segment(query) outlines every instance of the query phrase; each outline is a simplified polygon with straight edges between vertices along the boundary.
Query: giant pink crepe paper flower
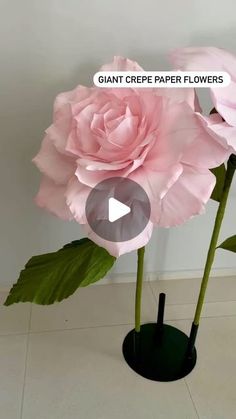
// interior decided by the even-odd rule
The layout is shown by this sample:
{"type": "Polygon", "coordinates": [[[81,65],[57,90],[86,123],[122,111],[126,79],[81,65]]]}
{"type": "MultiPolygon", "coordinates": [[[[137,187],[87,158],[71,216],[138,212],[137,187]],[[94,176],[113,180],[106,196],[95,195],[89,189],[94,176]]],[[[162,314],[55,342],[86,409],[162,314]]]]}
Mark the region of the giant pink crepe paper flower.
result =
{"type": "MultiPolygon", "coordinates": [[[[199,119],[194,112],[195,96],[193,89],[103,89],[95,87],[89,88],[78,86],[74,90],[59,94],[55,101],[53,123],[47,130],[41,148],[34,161],[37,166],[44,175],[36,200],[38,205],[47,209],[63,219],[75,219],[78,223],[83,224],[87,234],[93,241],[107,249],[112,255],[117,256],[145,245],[150,239],[154,225],[168,227],[182,223],[194,215],[202,212],[215,184],[215,178],[208,169],[220,165],[227,155],[227,149],[207,133],[199,119]],[[146,229],[135,238],[126,242],[112,242],[101,239],[88,226],[85,214],[86,199],[91,190],[99,181],[115,176],[128,177],[141,185],[149,197],[151,205],[151,217],[146,229]]],[[[103,66],[101,70],[142,70],[136,62],[116,56],[111,64],[103,66]]]]}
{"type": "Polygon", "coordinates": [[[201,116],[207,130],[216,134],[224,144],[228,146],[232,153],[236,153],[236,56],[225,50],[212,47],[192,47],[188,48],[178,49],[170,56],[176,68],[181,70],[196,71],[226,71],[231,77],[231,82],[227,87],[221,88],[210,88],[211,96],[213,104],[218,113],[208,117],[201,116]]]}

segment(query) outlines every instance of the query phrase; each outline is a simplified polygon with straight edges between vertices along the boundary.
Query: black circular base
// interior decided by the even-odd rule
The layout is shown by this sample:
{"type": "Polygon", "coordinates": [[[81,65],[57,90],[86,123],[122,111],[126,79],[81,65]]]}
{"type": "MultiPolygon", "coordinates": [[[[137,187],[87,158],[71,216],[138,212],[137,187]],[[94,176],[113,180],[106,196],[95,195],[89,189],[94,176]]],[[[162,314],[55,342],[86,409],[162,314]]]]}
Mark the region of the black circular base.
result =
{"type": "Polygon", "coordinates": [[[156,323],[149,323],[141,326],[141,330],[138,334],[134,329],[129,332],[125,338],[123,344],[123,354],[125,359],[128,364],[135,372],[144,377],[151,380],[166,382],[169,381],[174,381],[182,378],[189,374],[195,366],[197,357],[196,349],[194,348],[190,355],[187,353],[189,340],[188,336],[177,328],[164,324],[159,329],[156,323]]]}

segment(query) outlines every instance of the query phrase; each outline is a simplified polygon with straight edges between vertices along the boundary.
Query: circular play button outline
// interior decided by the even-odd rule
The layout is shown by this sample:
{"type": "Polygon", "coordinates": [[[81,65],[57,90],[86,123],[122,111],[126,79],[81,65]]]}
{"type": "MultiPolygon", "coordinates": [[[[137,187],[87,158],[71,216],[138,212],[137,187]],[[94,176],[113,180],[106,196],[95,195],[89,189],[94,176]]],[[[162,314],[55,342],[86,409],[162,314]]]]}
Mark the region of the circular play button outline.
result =
{"type": "Polygon", "coordinates": [[[151,205],[147,194],[143,188],[137,183],[129,178],[121,177],[111,177],[100,182],[92,189],[87,199],[85,210],[87,221],[91,229],[101,238],[113,242],[122,242],[131,240],[140,234],[145,228],[149,222],[151,211],[151,205]]]}

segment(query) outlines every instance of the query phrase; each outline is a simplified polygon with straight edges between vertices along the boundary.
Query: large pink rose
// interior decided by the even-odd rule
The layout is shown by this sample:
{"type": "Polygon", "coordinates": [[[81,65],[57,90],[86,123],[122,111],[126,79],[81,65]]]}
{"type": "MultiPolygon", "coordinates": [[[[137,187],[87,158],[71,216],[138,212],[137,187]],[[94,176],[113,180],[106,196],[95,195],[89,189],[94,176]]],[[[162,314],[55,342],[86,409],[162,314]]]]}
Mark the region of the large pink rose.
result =
{"type": "Polygon", "coordinates": [[[197,48],[190,48],[178,49],[171,54],[172,61],[176,69],[192,71],[226,71],[231,77],[231,82],[227,87],[221,88],[211,88],[211,96],[213,105],[218,113],[208,117],[201,117],[206,128],[209,132],[214,133],[219,137],[224,145],[229,147],[232,153],[236,153],[236,56],[225,50],[212,47],[199,47],[197,48]]]}
{"type": "MultiPolygon", "coordinates": [[[[226,157],[228,149],[207,132],[198,116],[194,113],[195,99],[194,89],[103,89],[95,87],[89,88],[78,86],[74,90],[58,95],[55,101],[53,124],[48,128],[40,150],[33,161],[44,175],[36,201],[39,206],[47,209],[63,219],[75,219],[84,226],[86,233],[93,241],[107,249],[111,254],[117,256],[145,245],[150,239],[154,225],[168,227],[182,223],[194,215],[202,212],[215,184],[215,178],[208,169],[220,165],[226,157]],[[140,184],[148,195],[151,205],[151,216],[150,221],[144,231],[135,238],[126,242],[115,243],[101,239],[88,226],[85,214],[86,199],[91,190],[99,181],[115,176],[126,177],[140,184]]],[[[116,56],[111,64],[105,66],[100,70],[143,70],[135,62],[116,56]]]]}

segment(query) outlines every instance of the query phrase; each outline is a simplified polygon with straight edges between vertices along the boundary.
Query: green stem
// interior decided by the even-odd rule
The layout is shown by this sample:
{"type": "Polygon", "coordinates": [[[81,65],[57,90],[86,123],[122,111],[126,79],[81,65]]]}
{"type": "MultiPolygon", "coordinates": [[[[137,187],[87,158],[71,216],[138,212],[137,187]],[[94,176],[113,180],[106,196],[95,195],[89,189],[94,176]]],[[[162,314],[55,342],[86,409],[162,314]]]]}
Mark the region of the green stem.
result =
{"type": "Polygon", "coordinates": [[[138,249],[137,254],[138,254],[137,271],[136,289],[135,302],[135,330],[136,332],[140,332],[141,311],[142,290],[143,277],[144,263],[144,259],[145,247],[141,247],[143,248],[138,249]]]}
{"type": "Polygon", "coordinates": [[[227,169],[225,179],[224,186],[220,202],[216,216],[214,227],[211,239],[204,271],[203,277],[196,309],[194,319],[194,324],[199,325],[201,314],[206,292],[207,287],[212,265],[214,261],[215,253],[217,245],[219,235],[226,207],[228,197],[232,181],[236,167],[235,161],[236,159],[233,154],[228,161],[227,169]]]}

